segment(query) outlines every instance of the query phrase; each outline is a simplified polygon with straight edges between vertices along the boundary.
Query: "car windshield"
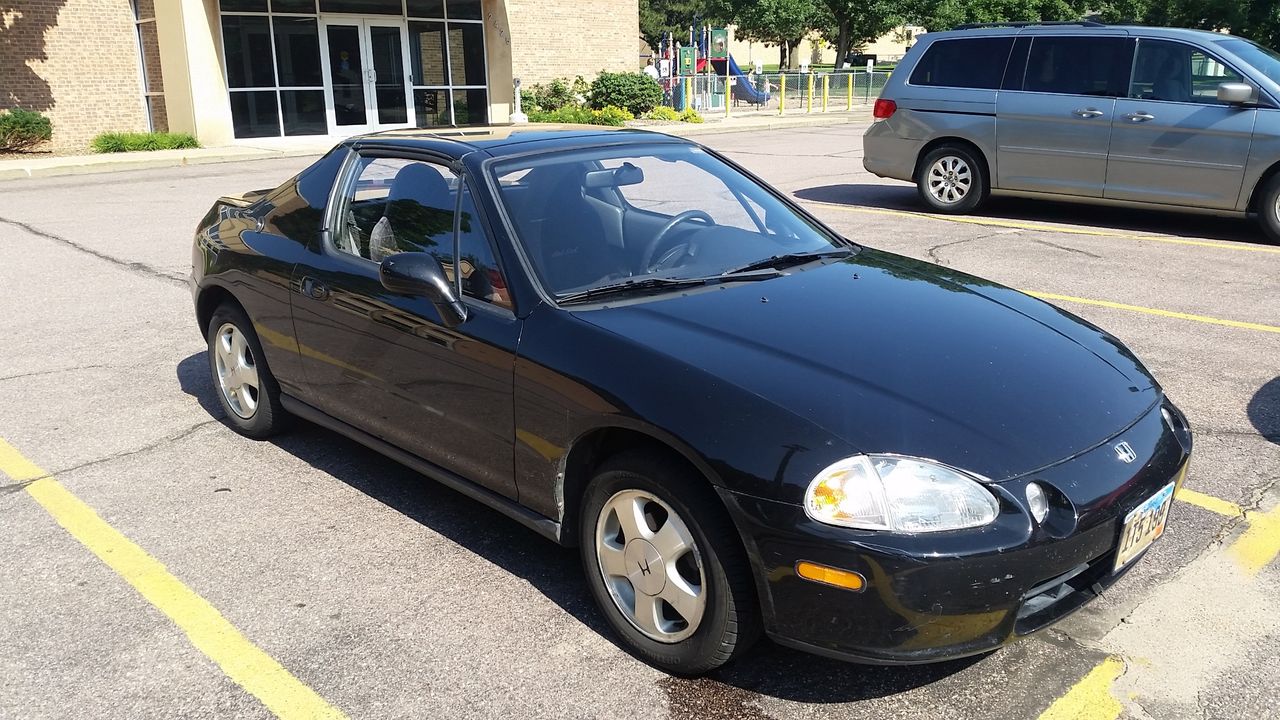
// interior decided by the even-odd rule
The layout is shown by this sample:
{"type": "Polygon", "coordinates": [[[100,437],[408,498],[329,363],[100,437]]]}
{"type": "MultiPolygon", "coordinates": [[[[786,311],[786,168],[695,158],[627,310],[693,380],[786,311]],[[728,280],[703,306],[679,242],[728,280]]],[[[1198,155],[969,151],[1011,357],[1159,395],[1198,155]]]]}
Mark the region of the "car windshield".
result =
{"type": "Polygon", "coordinates": [[[1280,85],[1280,53],[1274,50],[1240,38],[1230,38],[1218,42],[1221,46],[1238,56],[1274,82],[1280,85]]]}
{"type": "Polygon", "coordinates": [[[850,246],[796,212],[756,182],[697,146],[672,144],[628,145],[531,156],[497,164],[493,171],[504,208],[543,285],[558,298],[595,296],[597,288],[654,292],[681,287],[681,280],[705,279],[732,281],[736,272],[742,280],[761,279],[761,270],[823,260],[850,246]]]}

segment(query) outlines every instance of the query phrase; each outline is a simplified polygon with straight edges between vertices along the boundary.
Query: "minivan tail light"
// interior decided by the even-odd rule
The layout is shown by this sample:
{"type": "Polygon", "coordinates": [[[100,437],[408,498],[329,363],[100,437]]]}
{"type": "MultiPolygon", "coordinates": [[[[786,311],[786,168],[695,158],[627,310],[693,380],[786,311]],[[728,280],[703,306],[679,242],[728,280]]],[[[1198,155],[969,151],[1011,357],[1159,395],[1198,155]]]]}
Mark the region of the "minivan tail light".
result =
{"type": "Polygon", "coordinates": [[[880,98],[875,101],[873,109],[873,116],[875,120],[884,120],[889,118],[897,111],[897,105],[895,101],[887,99],[880,98]]]}

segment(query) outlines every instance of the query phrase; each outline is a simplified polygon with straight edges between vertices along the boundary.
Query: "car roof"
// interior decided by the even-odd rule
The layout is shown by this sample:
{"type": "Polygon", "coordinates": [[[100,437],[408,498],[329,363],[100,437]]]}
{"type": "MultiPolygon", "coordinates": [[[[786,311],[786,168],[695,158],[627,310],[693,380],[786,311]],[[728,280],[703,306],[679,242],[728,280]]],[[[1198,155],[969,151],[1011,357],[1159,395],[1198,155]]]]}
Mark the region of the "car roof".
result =
{"type": "Polygon", "coordinates": [[[521,152],[551,150],[567,150],[607,145],[662,142],[689,144],[686,140],[665,134],[632,128],[614,128],[605,126],[537,123],[442,128],[436,129],[402,129],[385,131],[353,137],[347,141],[352,144],[391,146],[432,150],[459,157],[478,150],[496,156],[521,152]]]}
{"type": "Polygon", "coordinates": [[[1144,37],[1191,40],[1197,40],[1201,42],[1215,42],[1234,37],[1227,34],[1204,30],[1134,25],[1108,25],[1082,22],[1078,24],[1065,23],[1059,24],[1021,24],[978,26],[948,31],[928,33],[919,38],[937,40],[955,37],[1018,35],[1093,34],[1106,35],[1125,34],[1144,37]]]}

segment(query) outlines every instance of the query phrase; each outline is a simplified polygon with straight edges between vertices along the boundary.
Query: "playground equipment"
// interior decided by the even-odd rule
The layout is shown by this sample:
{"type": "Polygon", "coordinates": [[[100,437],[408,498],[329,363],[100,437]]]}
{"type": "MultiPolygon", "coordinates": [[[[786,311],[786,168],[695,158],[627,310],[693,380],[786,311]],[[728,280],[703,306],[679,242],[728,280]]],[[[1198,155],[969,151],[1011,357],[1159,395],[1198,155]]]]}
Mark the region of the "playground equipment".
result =
{"type": "Polygon", "coordinates": [[[717,76],[733,78],[737,81],[733,85],[733,98],[756,105],[764,105],[770,100],[770,93],[767,87],[755,87],[752,81],[752,77],[743,72],[731,55],[727,60],[710,60],[717,76]]]}

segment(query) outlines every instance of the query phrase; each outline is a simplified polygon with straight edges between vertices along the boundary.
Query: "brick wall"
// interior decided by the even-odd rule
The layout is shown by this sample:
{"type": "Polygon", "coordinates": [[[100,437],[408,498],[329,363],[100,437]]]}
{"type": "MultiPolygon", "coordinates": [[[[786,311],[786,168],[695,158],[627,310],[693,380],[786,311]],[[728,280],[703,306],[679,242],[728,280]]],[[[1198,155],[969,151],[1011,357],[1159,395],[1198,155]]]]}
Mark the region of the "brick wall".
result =
{"type": "Polygon", "coordinates": [[[600,71],[634,71],[640,68],[638,57],[638,0],[599,0],[595,2],[580,0],[506,0],[513,61],[513,75],[526,84],[544,82],[559,77],[572,78],[578,74],[591,79],[600,71]]]}
{"type": "Polygon", "coordinates": [[[32,0],[15,4],[21,8],[0,14],[0,95],[0,109],[20,107],[44,112],[53,122],[53,147],[65,149],[85,147],[93,136],[105,130],[147,130],[147,123],[142,96],[135,26],[129,0],[32,0]]]}

